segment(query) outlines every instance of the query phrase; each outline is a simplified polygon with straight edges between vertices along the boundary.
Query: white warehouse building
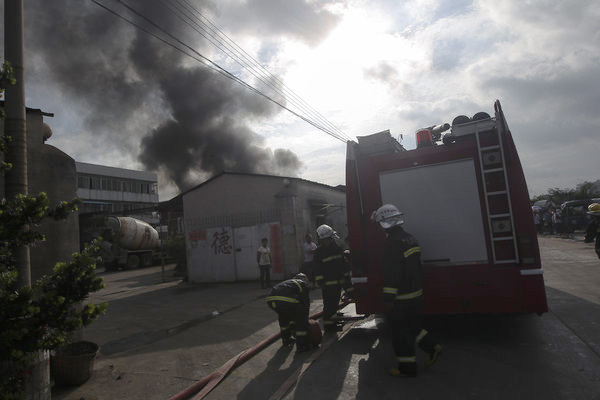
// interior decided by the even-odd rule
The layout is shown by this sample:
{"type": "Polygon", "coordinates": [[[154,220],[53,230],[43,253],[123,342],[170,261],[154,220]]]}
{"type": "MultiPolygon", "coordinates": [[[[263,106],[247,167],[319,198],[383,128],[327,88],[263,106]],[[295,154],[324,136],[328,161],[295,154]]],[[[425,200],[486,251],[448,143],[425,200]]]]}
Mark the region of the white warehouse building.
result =
{"type": "Polygon", "coordinates": [[[326,185],[298,178],[256,174],[224,172],[194,188],[183,193],[183,212],[186,243],[188,278],[194,282],[221,282],[258,279],[259,272],[256,259],[256,253],[262,238],[268,238],[272,253],[272,266],[271,277],[276,280],[284,279],[298,272],[302,262],[302,245],[305,235],[310,232],[316,240],[316,226],[325,223],[331,225],[339,234],[342,240],[347,236],[345,188],[326,185]]]}

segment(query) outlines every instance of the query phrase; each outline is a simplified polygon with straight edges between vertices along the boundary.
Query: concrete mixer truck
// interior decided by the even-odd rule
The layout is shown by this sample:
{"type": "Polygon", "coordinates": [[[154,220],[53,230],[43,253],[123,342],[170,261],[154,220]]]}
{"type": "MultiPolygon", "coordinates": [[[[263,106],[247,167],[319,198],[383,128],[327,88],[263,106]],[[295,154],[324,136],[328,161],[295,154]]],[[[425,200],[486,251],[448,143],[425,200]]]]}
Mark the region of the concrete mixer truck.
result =
{"type": "Polygon", "coordinates": [[[89,218],[80,218],[80,229],[82,241],[86,242],[98,237],[102,237],[101,250],[102,263],[107,270],[115,270],[120,268],[129,269],[152,266],[155,255],[159,257],[160,242],[157,230],[145,222],[132,217],[102,216],[96,216],[89,218]]]}

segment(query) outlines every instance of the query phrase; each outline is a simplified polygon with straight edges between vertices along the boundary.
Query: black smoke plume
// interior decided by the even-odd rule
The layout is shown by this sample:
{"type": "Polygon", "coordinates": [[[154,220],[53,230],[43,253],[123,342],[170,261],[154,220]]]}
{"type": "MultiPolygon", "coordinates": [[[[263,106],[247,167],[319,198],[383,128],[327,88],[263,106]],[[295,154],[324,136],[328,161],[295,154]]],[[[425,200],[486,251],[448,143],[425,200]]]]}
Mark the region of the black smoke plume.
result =
{"type": "MultiPolygon", "coordinates": [[[[112,143],[117,143],[123,151],[133,153],[149,169],[166,176],[182,190],[222,170],[287,175],[296,175],[303,164],[291,150],[283,149],[272,150],[264,146],[264,139],[249,127],[251,122],[264,120],[280,111],[276,106],[251,91],[196,62],[147,34],[136,29],[89,1],[55,0],[51,1],[31,0],[26,3],[26,41],[30,68],[35,79],[50,80],[60,91],[62,96],[87,110],[83,116],[86,127],[112,143]]],[[[128,1],[131,5],[159,23],[167,30],[203,51],[208,49],[192,30],[163,8],[164,1],[128,1]]],[[[101,1],[131,17],[125,9],[117,7],[118,1],[101,1]]],[[[136,17],[138,23],[151,28],[146,22],[136,17]]],[[[196,7],[202,9],[204,3],[196,3],[196,7]]]]}

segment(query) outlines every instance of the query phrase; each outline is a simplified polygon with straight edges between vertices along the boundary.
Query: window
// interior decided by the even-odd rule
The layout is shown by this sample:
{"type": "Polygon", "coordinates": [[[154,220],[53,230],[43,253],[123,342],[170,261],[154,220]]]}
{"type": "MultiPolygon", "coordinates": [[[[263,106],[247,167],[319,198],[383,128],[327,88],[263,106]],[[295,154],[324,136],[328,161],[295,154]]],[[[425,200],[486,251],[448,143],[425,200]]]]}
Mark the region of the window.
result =
{"type": "Polygon", "coordinates": [[[92,177],[91,180],[91,189],[98,190],[102,189],[101,188],[101,181],[99,177],[92,177]]]}
{"type": "Polygon", "coordinates": [[[78,179],[78,188],[90,189],[90,178],[87,176],[79,176],[78,179]]]}

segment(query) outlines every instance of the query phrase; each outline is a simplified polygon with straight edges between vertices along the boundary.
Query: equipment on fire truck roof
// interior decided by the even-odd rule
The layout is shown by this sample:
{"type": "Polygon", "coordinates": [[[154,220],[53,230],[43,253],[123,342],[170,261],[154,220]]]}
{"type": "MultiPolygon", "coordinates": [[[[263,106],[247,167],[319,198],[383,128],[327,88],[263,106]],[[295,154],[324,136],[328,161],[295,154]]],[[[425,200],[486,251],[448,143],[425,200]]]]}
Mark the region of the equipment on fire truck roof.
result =
{"type": "Polygon", "coordinates": [[[417,148],[425,147],[426,146],[430,146],[441,139],[442,133],[450,128],[450,124],[446,123],[437,125],[426,128],[421,129],[417,131],[416,136],[417,148]]]}
{"type": "Polygon", "coordinates": [[[369,156],[395,153],[407,150],[392,136],[389,130],[385,130],[368,136],[357,137],[361,149],[361,153],[369,156]]]}
{"type": "Polygon", "coordinates": [[[484,112],[478,112],[472,118],[462,115],[455,117],[452,123],[452,127],[451,134],[454,138],[481,132],[493,130],[496,124],[496,120],[491,118],[490,115],[484,112]]]}

